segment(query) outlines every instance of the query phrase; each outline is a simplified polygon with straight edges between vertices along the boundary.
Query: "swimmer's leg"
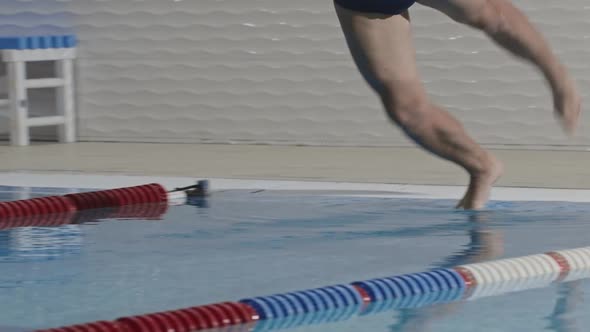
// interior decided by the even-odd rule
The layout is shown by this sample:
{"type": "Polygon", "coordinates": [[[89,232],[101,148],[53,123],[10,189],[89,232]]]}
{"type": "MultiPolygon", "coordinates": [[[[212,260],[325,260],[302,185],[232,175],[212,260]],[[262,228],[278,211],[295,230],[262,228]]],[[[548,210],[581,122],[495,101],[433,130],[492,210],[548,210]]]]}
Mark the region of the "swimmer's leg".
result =
{"type": "Polygon", "coordinates": [[[581,101],[574,82],[564,67],[553,53],[550,47],[543,37],[530,22],[527,17],[508,0],[417,0],[422,4],[438,10],[446,14],[454,20],[484,31],[491,39],[514,55],[524,59],[535,65],[543,74],[552,90],[556,115],[559,117],[565,130],[570,134],[574,133],[577,126],[581,108],[581,101]]]}
{"type": "Polygon", "coordinates": [[[404,130],[406,134],[432,153],[458,164],[467,170],[471,177],[471,182],[468,192],[458,207],[469,209],[478,209],[483,207],[488,199],[489,192],[493,184],[501,174],[502,166],[492,155],[482,149],[466,132],[460,123],[447,112],[431,103],[420,80],[416,66],[415,53],[408,14],[395,16],[376,14],[366,14],[352,11],[336,6],[338,16],[349,47],[356,64],[368,83],[379,95],[389,117],[404,130]]]}

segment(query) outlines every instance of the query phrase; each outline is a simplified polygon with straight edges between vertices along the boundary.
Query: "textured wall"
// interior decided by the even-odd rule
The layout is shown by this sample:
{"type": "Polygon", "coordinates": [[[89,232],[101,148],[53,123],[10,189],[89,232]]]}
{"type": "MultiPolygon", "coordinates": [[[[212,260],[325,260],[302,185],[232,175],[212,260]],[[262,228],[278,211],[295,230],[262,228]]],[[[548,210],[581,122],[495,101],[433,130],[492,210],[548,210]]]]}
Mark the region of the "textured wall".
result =
{"type": "MultiPolygon", "coordinates": [[[[355,70],[343,40],[330,0],[143,0],[97,0],[43,1],[8,0],[14,3],[12,15],[20,11],[40,13],[38,17],[57,17],[73,24],[81,39],[81,57],[78,64],[80,138],[86,140],[174,141],[193,142],[246,142],[375,145],[404,145],[409,143],[385,118],[378,102],[355,70]]],[[[581,138],[566,141],[552,118],[550,95],[540,77],[533,69],[516,61],[500,51],[477,32],[453,23],[441,14],[417,5],[413,9],[416,44],[423,78],[433,98],[463,120],[467,128],[480,142],[488,144],[563,145],[589,145],[590,133],[581,132],[581,138]]],[[[587,62],[590,51],[590,8],[585,0],[515,0],[547,35],[559,54],[573,70],[585,94],[589,87],[590,67],[587,62]]]]}

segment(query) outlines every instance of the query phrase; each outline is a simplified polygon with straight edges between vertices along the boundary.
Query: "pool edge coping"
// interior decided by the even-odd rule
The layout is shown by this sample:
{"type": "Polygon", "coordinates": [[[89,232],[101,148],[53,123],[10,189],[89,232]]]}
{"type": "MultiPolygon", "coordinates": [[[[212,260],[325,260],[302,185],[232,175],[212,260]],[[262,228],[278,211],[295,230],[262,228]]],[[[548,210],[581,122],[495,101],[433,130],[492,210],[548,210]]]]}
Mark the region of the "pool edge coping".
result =
{"type": "MultiPolygon", "coordinates": [[[[357,197],[432,199],[459,199],[465,191],[465,186],[424,185],[381,183],[337,182],[293,180],[268,180],[220,178],[207,178],[210,182],[210,187],[212,192],[224,190],[269,190],[295,191],[331,191],[335,193],[325,194],[321,195],[357,197]],[[370,195],[366,192],[376,192],[370,195]]],[[[189,185],[204,178],[195,177],[149,176],[114,174],[76,173],[0,172],[0,185],[9,186],[33,187],[78,188],[87,188],[106,189],[157,182],[169,189],[189,185]]],[[[590,189],[558,189],[511,187],[494,187],[491,196],[491,200],[513,201],[553,201],[576,202],[590,202],[590,189]]]]}

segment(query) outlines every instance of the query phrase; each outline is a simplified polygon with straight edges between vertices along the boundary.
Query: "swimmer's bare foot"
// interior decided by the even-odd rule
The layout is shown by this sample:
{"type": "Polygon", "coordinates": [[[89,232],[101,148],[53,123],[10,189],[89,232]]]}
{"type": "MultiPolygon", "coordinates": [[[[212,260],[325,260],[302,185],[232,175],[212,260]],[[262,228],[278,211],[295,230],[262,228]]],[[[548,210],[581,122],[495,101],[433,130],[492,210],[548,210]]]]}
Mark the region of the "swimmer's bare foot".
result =
{"type": "Polygon", "coordinates": [[[468,210],[475,210],[482,209],[488,201],[490,192],[493,185],[500,177],[503,172],[503,166],[501,162],[494,157],[489,155],[487,165],[483,171],[471,175],[469,187],[463,199],[458,203],[457,208],[468,210]]]}
{"type": "Polygon", "coordinates": [[[560,81],[552,84],[552,88],[554,101],[555,114],[561,123],[564,129],[568,135],[573,135],[577,128],[581,111],[581,98],[578,93],[575,83],[569,76],[565,69],[562,69],[563,74],[559,75],[560,81]]]}

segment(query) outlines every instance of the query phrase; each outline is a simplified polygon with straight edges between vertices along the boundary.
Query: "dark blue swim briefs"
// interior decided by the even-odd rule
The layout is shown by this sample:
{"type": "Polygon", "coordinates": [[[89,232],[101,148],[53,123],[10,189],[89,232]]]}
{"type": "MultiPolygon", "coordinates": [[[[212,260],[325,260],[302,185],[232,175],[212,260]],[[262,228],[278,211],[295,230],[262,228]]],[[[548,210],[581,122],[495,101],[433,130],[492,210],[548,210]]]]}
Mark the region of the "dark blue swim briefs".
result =
{"type": "Polygon", "coordinates": [[[400,14],[412,6],[417,0],[334,0],[338,5],[342,7],[347,9],[361,12],[374,13],[388,14],[392,15],[396,15],[400,14]]]}

